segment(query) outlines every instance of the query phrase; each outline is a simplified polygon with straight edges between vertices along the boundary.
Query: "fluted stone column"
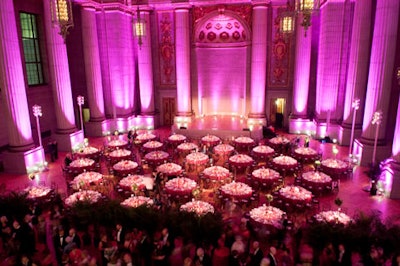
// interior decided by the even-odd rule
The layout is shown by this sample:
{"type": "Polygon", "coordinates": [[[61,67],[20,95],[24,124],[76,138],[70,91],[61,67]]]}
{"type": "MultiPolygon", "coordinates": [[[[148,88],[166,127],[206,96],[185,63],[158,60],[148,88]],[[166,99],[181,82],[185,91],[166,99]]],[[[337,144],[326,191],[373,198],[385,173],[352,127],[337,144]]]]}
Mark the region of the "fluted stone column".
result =
{"type": "Polygon", "coordinates": [[[400,199],[400,136],[400,96],[399,98],[397,110],[396,124],[394,133],[394,137],[392,145],[392,154],[390,158],[386,159],[383,163],[381,168],[382,170],[382,174],[381,178],[386,182],[386,187],[387,195],[392,198],[400,199]]]}
{"type": "Polygon", "coordinates": [[[181,116],[187,117],[192,115],[191,96],[191,82],[190,59],[190,31],[189,12],[190,6],[186,5],[187,6],[180,6],[175,9],[175,42],[176,64],[177,92],[177,117],[183,117],[181,116]]]}
{"type": "Polygon", "coordinates": [[[18,32],[16,24],[16,15],[13,4],[13,0],[4,0],[0,2],[0,83],[2,103],[6,117],[7,125],[5,128],[7,129],[9,145],[9,152],[3,153],[3,162],[6,172],[27,173],[27,168],[35,164],[44,162],[44,154],[42,146],[32,150],[34,146],[32,138],[32,134],[30,116],[25,89],[26,90],[21,53],[22,50],[19,46],[18,32]]]}
{"type": "MultiPolygon", "coordinates": [[[[311,44],[312,34],[305,34],[305,29],[301,25],[303,21],[303,17],[300,13],[296,20],[296,44],[295,57],[296,57],[294,69],[294,78],[292,103],[292,114],[289,123],[289,133],[304,133],[309,130],[308,123],[311,123],[307,117],[307,108],[309,88],[311,56],[311,44]]],[[[312,31],[312,25],[307,29],[311,33],[312,31]]]]}
{"type": "Polygon", "coordinates": [[[367,86],[369,59],[370,55],[371,31],[365,29],[370,29],[372,17],[372,0],[367,0],[363,1],[356,1],[353,22],[351,44],[348,73],[346,87],[346,91],[343,122],[341,126],[341,132],[339,142],[343,145],[349,145],[351,132],[354,108],[353,110],[352,106],[353,99],[360,99],[360,106],[356,113],[355,122],[355,137],[359,137],[361,133],[361,129],[365,102],[364,97],[367,86]]]}
{"type": "Polygon", "coordinates": [[[102,123],[105,119],[104,102],[100,60],[96,17],[95,8],[91,6],[83,6],[81,11],[82,23],[82,35],[84,54],[85,69],[87,86],[87,91],[90,114],[90,119],[85,128],[86,134],[89,136],[102,136],[102,123]]]}
{"type": "Polygon", "coordinates": [[[146,10],[141,10],[140,13],[141,19],[145,21],[145,28],[146,36],[142,36],[142,44],[138,51],[138,61],[139,81],[140,93],[141,111],[141,115],[154,115],[155,111],[154,100],[154,95],[153,72],[152,56],[151,41],[151,36],[149,14],[150,11],[146,10]]]}
{"type": "Polygon", "coordinates": [[[249,118],[257,118],[265,121],[265,104],[266,82],[267,60],[267,26],[268,8],[265,3],[253,5],[252,36],[251,79],[250,100],[251,104],[250,109],[249,118]]]}
{"type": "Polygon", "coordinates": [[[378,141],[377,162],[390,156],[390,147],[385,143],[386,129],[393,74],[394,61],[396,52],[397,30],[399,15],[399,1],[385,0],[377,0],[376,15],[372,41],[371,54],[367,87],[367,91],[361,138],[357,141],[359,149],[358,153],[361,155],[361,164],[365,165],[371,162],[371,150],[374,144],[376,125],[372,125],[373,114],[377,111],[382,111],[383,117],[378,136],[378,141]]]}
{"type": "Polygon", "coordinates": [[[345,81],[348,53],[347,49],[350,36],[349,30],[350,26],[350,17],[351,5],[350,1],[338,2],[339,1],[328,2],[322,6],[320,13],[320,29],[317,72],[315,118],[316,128],[316,136],[322,138],[328,136],[332,138],[338,138],[340,126],[336,123],[341,120],[343,116],[343,109],[345,89],[345,81]]]}
{"type": "Polygon", "coordinates": [[[56,136],[54,136],[58,141],[59,149],[62,150],[67,151],[71,150],[72,145],[70,135],[77,131],[75,124],[74,108],[72,94],[68,60],[66,46],[63,37],[59,34],[60,30],[59,25],[53,25],[50,4],[50,0],[43,0],[44,14],[44,22],[46,34],[47,48],[51,84],[53,92],[55,114],[57,123],[56,136]]]}

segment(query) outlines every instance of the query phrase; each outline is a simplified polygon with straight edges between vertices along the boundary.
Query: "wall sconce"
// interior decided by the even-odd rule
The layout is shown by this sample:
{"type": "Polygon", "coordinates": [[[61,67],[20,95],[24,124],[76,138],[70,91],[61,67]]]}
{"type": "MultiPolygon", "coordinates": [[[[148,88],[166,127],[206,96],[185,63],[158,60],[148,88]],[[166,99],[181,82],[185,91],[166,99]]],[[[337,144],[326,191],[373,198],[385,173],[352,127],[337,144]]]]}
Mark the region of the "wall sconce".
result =
{"type": "Polygon", "coordinates": [[[145,21],[141,19],[139,6],[137,6],[137,10],[136,12],[137,16],[133,23],[133,27],[134,35],[137,37],[138,41],[139,48],[141,48],[141,46],[143,43],[142,38],[146,36],[146,28],[145,21]]]}
{"type": "Polygon", "coordinates": [[[79,107],[80,120],[81,130],[83,130],[84,129],[83,124],[83,118],[82,109],[82,105],[84,105],[84,96],[78,96],[77,99],[77,103],[79,107]]]}

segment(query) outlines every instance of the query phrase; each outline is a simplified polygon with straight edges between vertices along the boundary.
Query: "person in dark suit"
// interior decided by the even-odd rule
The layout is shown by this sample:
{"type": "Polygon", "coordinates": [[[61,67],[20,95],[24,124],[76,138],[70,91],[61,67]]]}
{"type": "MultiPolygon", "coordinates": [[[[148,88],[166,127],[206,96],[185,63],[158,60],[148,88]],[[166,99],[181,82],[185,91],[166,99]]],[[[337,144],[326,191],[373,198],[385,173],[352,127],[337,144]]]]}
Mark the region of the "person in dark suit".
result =
{"type": "Polygon", "coordinates": [[[54,235],[53,240],[54,247],[58,264],[61,265],[62,261],[62,257],[64,249],[67,243],[66,241],[66,237],[65,232],[63,228],[59,228],[57,233],[54,235]]]}
{"type": "Polygon", "coordinates": [[[255,266],[259,266],[264,255],[262,250],[261,250],[259,246],[259,242],[258,241],[254,241],[252,245],[252,249],[253,249],[251,253],[250,254],[250,264],[248,265],[255,266]]]}
{"type": "Polygon", "coordinates": [[[207,254],[205,254],[204,249],[200,247],[198,249],[197,247],[195,258],[194,256],[193,264],[196,266],[211,266],[211,257],[207,254]]]}
{"type": "Polygon", "coordinates": [[[338,252],[337,261],[336,265],[341,266],[350,266],[352,265],[351,258],[351,252],[347,250],[343,244],[339,244],[338,247],[338,252]]]}
{"type": "Polygon", "coordinates": [[[116,226],[116,241],[118,246],[118,250],[121,251],[124,249],[124,244],[125,240],[126,232],[121,223],[117,223],[116,226]]]}
{"type": "Polygon", "coordinates": [[[276,266],[278,265],[275,257],[277,252],[275,247],[271,246],[273,247],[270,247],[270,251],[268,255],[268,259],[270,260],[270,264],[268,265],[272,266],[276,266]]]}

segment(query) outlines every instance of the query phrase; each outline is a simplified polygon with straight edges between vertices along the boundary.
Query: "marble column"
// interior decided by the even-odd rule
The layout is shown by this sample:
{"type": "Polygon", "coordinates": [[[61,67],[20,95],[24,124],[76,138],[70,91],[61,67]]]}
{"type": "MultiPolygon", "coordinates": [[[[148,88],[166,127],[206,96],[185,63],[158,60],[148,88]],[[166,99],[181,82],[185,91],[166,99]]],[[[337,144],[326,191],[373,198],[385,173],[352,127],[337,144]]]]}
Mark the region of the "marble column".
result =
{"type": "Polygon", "coordinates": [[[57,123],[56,128],[56,136],[54,136],[58,141],[60,150],[69,151],[74,144],[71,142],[70,135],[78,130],[75,125],[74,107],[72,95],[67,52],[66,45],[63,38],[59,33],[60,29],[58,25],[54,25],[52,21],[52,17],[50,5],[50,0],[43,0],[44,16],[44,21],[46,36],[46,48],[48,57],[51,85],[53,93],[55,114],[57,123]]]}
{"type": "Polygon", "coordinates": [[[138,44],[138,61],[139,83],[140,92],[141,114],[146,116],[148,115],[152,116],[155,112],[154,99],[153,69],[152,58],[151,36],[150,25],[150,21],[149,10],[141,10],[140,13],[141,18],[145,23],[145,36],[142,37],[142,44],[139,46],[138,44]]]}
{"type": "Polygon", "coordinates": [[[294,75],[292,109],[292,114],[289,123],[289,133],[306,133],[309,129],[309,120],[307,116],[309,86],[310,74],[311,55],[312,25],[307,30],[310,34],[306,34],[305,28],[301,25],[303,21],[303,16],[299,14],[296,20],[296,41],[294,75]]]}
{"type": "Polygon", "coordinates": [[[29,108],[28,107],[26,92],[26,87],[21,56],[21,50],[19,44],[18,32],[16,24],[16,15],[13,4],[13,0],[4,0],[0,2],[0,83],[2,103],[2,107],[6,117],[7,124],[6,128],[8,134],[9,152],[3,152],[3,163],[6,172],[26,173],[31,166],[38,163],[43,165],[45,159],[42,147],[32,149],[34,145],[32,138],[32,133],[29,108]]]}
{"type": "Polygon", "coordinates": [[[265,111],[266,77],[267,65],[267,26],[268,8],[265,3],[253,5],[252,32],[251,73],[250,104],[251,102],[249,118],[255,118],[265,120],[266,116],[265,111]]]}
{"type": "Polygon", "coordinates": [[[175,42],[176,64],[177,92],[177,116],[181,117],[182,116],[186,117],[192,115],[191,97],[191,87],[190,56],[190,31],[189,12],[190,6],[186,5],[187,6],[180,6],[175,9],[175,42]]]}
{"type": "Polygon", "coordinates": [[[367,90],[364,115],[362,129],[363,131],[361,137],[357,142],[358,153],[361,158],[361,164],[365,165],[371,162],[371,148],[373,147],[376,133],[376,125],[372,125],[373,114],[377,111],[382,111],[383,118],[379,128],[378,141],[377,162],[390,156],[390,148],[385,144],[386,129],[389,105],[391,95],[394,64],[395,55],[396,53],[397,29],[399,17],[399,1],[385,0],[377,0],[376,14],[373,34],[367,86],[367,90]]]}
{"type": "Polygon", "coordinates": [[[360,106],[356,113],[355,122],[355,137],[360,137],[364,108],[364,101],[367,85],[369,56],[370,58],[371,30],[365,30],[371,28],[372,14],[372,0],[366,0],[364,1],[356,1],[353,22],[348,73],[346,86],[343,122],[341,126],[341,132],[339,142],[343,145],[349,145],[353,118],[354,109],[352,107],[353,100],[358,99],[360,100],[360,106]]]}
{"type": "Polygon", "coordinates": [[[320,30],[318,56],[317,71],[315,118],[316,128],[316,137],[323,138],[327,136],[331,138],[338,138],[339,125],[336,123],[342,119],[345,87],[345,79],[347,60],[347,43],[350,36],[349,32],[350,24],[349,14],[350,8],[350,1],[340,2],[329,2],[329,1],[321,7],[320,16],[320,30]]]}
{"type": "Polygon", "coordinates": [[[101,77],[101,71],[99,53],[99,49],[97,31],[97,25],[96,21],[95,8],[93,7],[84,6],[81,11],[82,21],[82,34],[84,54],[85,68],[87,84],[88,100],[90,111],[90,121],[101,121],[105,119],[104,110],[104,106],[103,91],[101,77]]]}
{"type": "Polygon", "coordinates": [[[392,145],[392,156],[384,161],[381,165],[382,174],[381,175],[381,180],[385,186],[385,190],[387,194],[390,198],[394,198],[399,199],[400,197],[400,138],[397,136],[400,136],[400,96],[399,98],[397,110],[396,124],[395,126],[394,137],[392,145]]]}

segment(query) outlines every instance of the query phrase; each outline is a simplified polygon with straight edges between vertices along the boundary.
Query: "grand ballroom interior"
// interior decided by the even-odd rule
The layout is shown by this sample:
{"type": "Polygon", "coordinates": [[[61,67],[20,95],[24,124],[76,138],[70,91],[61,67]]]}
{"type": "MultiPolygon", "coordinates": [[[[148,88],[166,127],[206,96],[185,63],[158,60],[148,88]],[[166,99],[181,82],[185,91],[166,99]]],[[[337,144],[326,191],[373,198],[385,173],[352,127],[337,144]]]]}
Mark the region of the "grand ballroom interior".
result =
{"type": "MultiPolygon", "coordinates": [[[[298,229],[303,220],[307,223],[317,211],[333,211],[335,204],[352,215],[358,210],[376,209],[385,217],[399,223],[400,201],[400,1],[394,0],[62,0],[0,0],[0,195],[2,200],[21,189],[50,209],[45,195],[31,195],[46,187],[61,198],[61,207],[73,195],[87,191],[103,192],[101,196],[121,201],[130,197],[165,196],[168,211],[201,199],[222,215],[225,227],[228,219],[246,219],[254,226],[269,227],[252,216],[252,208],[274,207],[286,212],[291,226],[298,229]],[[125,192],[121,181],[132,176],[143,178],[147,189],[161,186],[146,193],[131,184],[125,192]],[[278,179],[271,181],[255,175],[261,169],[272,170],[278,179]],[[181,180],[171,185],[197,188],[179,193],[167,185],[176,178],[181,180]],[[298,199],[285,200],[284,187],[295,188],[298,199]],[[218,167],[219,175],[215,180],[208,168],[218,167]],[[87,172],[92,173],[87,181],[75,181],[87,172]],[[307,180],[307,171],[319,176],[317,180],[307,180]],[[116,167],[121,161],[130,163],[132,168],[116,167]],[[237,196],[235,190],[253,191],[237,196]],[[156,184],[160,171],[164,183],[156,184]],[[232,183],[234,188],[222,189],[232,183]],[[162,152],[150,157],[151,152],[162,152]]],[[[320,265],[325,250],[307,249],[306,241],[287,240],[295,235],[286,222],[283,230],[257,230],[251,241],[260,241],[266,256],[272,245],[278,248],[278,262],[286,251],[273,239],[283,231],[295,263],[306,263],[310,252],[313,265],[320,265]]],[[[41,255],[47,252],[55,264],[62,265],[55,248],[41,250],[37,239],[41,255]]],[[[378,256],[365,258],[363,251],[354,249],[366,266],[369,258],[375,263],[378,256]]],[[[385,259],[396,258],[396,249],[386,248],[385,259]]],[[[386,246],[368,245],[369,254],[386,246]]],[[[154,263],[148,264],[138,258],[134,265],[167,265],[154,263]]],[[[0,206],[0,215],[12,216],[0,206]]],[[[48,246],[49,231],[42,245],[48,246]]],[[[275,259],[266,258],[272,264],[275,259]]]]}

